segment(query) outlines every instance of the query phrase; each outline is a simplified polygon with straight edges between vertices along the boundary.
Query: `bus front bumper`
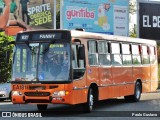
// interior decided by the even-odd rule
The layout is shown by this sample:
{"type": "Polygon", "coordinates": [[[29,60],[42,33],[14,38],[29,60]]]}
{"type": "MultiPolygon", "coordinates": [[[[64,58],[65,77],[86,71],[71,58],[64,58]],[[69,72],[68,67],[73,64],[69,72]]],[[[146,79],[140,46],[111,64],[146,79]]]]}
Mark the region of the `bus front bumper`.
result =
{"type": "Polygon", "coordinates": [[[12,96],[12,103],[15,104],[31,104],[29,103],[33,104],[31,103],[40,104],[69,104],[66,100],[65,102],[65,97],[54,97],[50,96],[42,97],[35,97],[21,96],[12,96]]]}

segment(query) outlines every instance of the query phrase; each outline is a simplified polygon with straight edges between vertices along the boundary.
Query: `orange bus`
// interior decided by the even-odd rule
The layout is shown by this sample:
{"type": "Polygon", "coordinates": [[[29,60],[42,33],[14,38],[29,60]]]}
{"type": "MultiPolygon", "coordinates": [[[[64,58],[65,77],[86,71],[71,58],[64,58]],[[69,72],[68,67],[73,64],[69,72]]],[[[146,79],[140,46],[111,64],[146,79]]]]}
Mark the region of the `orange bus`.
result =
{"type": "Polygon", "coordinates": [[[12,78],[11,82],[12,86],[12,100],[13,104],[37,104],[38,110],[46,110],[48,104],[68,104],[73,105],[78,104],[82,104],[86,112],[92,111],[94,106],[95,101],[124,96],[126,101],[137,102],[140,100],[141,94],[143,92],[148,92],[155,91],[158,86],[158,75],[156,42],[152,40],[148,40],[142,39],[125,37],[86,32],[74,30],[39,30],[37,31],[29,31],[18,33],[14,43],[15,45],[13,59],[12,74],[12,78]]]}

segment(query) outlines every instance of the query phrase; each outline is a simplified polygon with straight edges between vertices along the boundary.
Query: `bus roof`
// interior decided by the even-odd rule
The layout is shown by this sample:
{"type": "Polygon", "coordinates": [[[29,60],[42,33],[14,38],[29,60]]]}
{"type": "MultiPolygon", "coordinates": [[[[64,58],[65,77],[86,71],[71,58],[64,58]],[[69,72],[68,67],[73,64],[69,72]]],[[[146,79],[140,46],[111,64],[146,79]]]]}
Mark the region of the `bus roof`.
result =
{"type": "Polygon", "coordinates": [[[104,40],[115,41],[130,42],[134,43],[147,44],[156,46],[155,45],[157,44],[155,40],[151,40],[147,39],[136,38],[121,36],[114,35],[110,35],[99,33],[84,32],[82,31],[71,30],[71,36],[77,38],[86,38],[91,39],[104,40]]]}
{"type": "Polygon", "coordinates": [[[85,38],[90,39],[105,40],[114,41],[129,42],[135,43],[146,44],[153,45],[155,46],[157,44],[155,40],[144,39],[138,38],[134,38],[122,36],[110,35],[99,33],[86,32],[82,31],[74,30],[65,30],[57,29],[59,30],[47,29],[44,29],[40,30],[33,30],[22,32],[18,32],[21,33],[28,33],[35,32],[33,33],[38,32],[53,32],[57,31],[62,32],[66,32],[70,33],[69,32],[71,33],[71,37],[76,38],[85,38]]]}

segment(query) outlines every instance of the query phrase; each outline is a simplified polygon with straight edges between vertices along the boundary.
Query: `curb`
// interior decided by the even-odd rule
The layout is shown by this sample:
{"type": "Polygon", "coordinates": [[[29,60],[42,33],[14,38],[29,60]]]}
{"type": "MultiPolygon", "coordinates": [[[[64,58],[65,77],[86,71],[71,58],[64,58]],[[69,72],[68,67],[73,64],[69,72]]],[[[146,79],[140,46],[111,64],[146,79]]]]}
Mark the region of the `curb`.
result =
{"type": "Polygon", "coordinates": [[[147,92],[150,93],[160,93],[160,89],[158,89],[155,91],[147,92]]]}

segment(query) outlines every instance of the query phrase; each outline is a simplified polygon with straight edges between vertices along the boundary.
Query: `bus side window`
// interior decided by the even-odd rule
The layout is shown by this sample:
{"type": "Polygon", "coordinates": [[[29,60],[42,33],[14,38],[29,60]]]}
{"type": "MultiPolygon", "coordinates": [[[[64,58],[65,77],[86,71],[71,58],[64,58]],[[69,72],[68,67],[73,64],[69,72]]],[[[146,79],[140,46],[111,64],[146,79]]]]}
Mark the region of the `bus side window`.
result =
{"type": "Polygon", "coordinates": [[[97,42],[95,40],[91,40],[89,41],[88,42],[88,53],[89,65],[98,65],[98,60],[97,47],[97,42]]]}
{"type": "Polygon", "coordinates": [[[119,52],[121,52],[120,48],[120,44],[118,43],[111,43],[111,60],[113,65],[121,65],[122,64],[121,53],[119,52]]]}
{"type": "Polygon", "coordinates": [[[76,45],[72,45],[72,61],[73,75],[73,79],[78,79],[82,77],[84,75],[85,71],[85,50],[84,45],[78,45],[80,44],[76,45]]]}
{"type": "Polygon", "coordinates": [[[76,45],[72,45],[72,65],[73,69],[76,68],[78,68],[77,61],[77,52],[76,45]]]}
{"type": "Polygon", "coordinates": [[[132,63],[131,53],[130,49],[130,45],[128,44],[124,44],[126,43],[122,44],[122,56],[123,64],[126,65],[131,65],[132,63]]]}
{"type": "Polygon", "coordinates": [[[101,65],[110,65],[110,54],[108,50],[108,43],[105,41],[98,41],[98,49],[99,63],[101,65]]]}
{"type": "Polygon", "coordinates": [[[149,64],[150,63],[149,56],[149,47],[148,46],[144,46],[143,44],[142,49],[142,64],[149,64]]]}
{"type": "Polygon", "coordinates": [[[141,54],[140,46],[138,45],[132,45],[132,49],[131,47],[132,51],[132,57],[133,61],[132,59],[134,65],[142,64],[141,63],[141,58],[140,54],[141,54]]]}
{"type": "Polygon", "coordinates": [[[150,63],[153,64],[155,63],[156,59],[156,51],[155,47],[150,46],[149,48],[150,50],[150,63]]]}

